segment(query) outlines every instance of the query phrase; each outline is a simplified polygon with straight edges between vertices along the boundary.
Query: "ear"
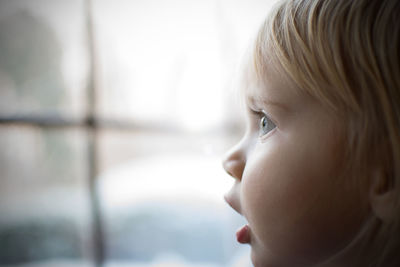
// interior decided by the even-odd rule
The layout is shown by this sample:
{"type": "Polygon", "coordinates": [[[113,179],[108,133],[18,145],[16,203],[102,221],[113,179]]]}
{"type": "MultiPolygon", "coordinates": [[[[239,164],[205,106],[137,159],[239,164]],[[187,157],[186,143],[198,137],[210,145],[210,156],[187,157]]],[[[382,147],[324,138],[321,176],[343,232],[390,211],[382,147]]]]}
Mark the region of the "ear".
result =
{"type": "Polygon", "coordinates": [[[370,191],[369,197],[372,210],[375,215],[383,221],[386,222],[393,220],[395,213],[395,191],[393,185],[391,181],[391,177],[387,174],[385,172],[376,170],[372,175],[372,180],[370,186],[370,191]]]}

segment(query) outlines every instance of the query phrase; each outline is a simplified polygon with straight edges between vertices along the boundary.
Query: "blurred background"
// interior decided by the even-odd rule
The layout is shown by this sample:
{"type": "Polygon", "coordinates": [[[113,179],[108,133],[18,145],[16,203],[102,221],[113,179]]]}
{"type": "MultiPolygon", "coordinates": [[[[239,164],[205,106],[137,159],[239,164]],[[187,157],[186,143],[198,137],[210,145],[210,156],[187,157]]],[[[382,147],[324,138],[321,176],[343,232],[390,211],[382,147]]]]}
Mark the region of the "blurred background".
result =
{"type": "Polygon", "coordinates": [[[234,233],[245,221],[224,203],[223,196],[234,182],[224,171],[220,162],[224,152],[240,139],[243,129],[235,85],[237,81],[240,60],[271,4],[269,0],[0,0],[0,266],[47,267],[104,266],[114,267],[165,266],[202,266],[219,267],[249,266],[249,247],[237,245],[234,233]]]}

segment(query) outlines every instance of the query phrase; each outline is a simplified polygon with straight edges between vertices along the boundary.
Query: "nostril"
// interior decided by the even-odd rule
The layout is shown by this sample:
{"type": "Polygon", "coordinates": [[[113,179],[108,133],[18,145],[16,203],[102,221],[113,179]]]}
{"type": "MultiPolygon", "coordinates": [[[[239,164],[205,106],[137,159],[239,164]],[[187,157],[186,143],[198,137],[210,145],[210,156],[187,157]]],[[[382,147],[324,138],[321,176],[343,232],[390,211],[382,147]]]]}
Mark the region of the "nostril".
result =
{"type": "Polygon", "coordinates": [[[234,176],[231,170],[231,160],[224,160],[223,163],[223,167],[226,173],[233,177],[234,176]]]}

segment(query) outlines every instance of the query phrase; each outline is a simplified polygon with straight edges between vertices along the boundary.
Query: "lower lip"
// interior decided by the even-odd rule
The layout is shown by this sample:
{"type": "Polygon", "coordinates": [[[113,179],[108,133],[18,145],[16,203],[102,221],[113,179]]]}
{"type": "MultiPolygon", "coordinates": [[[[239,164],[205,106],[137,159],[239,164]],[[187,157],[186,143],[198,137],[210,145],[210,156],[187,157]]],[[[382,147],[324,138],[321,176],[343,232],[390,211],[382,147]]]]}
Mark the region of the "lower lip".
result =
{"type": "Polygon", "coordinates": [[[245,225],[237,231],[236,234],[237,241],[242,244],[246,244],[250,243],[250,229],[248,225],[245,225]]]}

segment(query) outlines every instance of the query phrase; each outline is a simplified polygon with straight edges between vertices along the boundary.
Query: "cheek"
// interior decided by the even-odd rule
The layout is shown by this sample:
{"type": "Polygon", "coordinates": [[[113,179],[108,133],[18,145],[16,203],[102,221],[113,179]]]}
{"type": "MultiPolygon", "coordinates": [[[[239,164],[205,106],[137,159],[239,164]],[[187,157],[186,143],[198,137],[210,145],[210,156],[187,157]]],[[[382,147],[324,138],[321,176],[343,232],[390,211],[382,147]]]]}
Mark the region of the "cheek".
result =
{"type": "Polygon", "coordinates": [[[302,147],[294,144],[268,149],[262,148],[254,151],[252,157],[248,160],[242,182],[242,202],[245,214],[253,231],[261,246],[265,249],[264,254],[280,255],[287,258],[306,258],[310,261],[316,261],[343,246],[360,225],[359,203],[354,203],[351,192],[345,191],[337,176],[335,163],[324,150],[307,147],[302,147]]]}

